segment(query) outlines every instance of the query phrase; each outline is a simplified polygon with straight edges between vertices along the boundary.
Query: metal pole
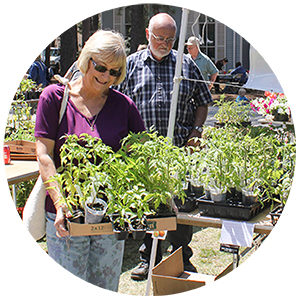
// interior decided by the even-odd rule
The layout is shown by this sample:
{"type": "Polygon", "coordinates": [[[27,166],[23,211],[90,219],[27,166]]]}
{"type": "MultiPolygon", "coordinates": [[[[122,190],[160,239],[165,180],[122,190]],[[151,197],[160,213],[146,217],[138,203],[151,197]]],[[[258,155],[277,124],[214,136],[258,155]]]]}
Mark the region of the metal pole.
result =
{"type": "Polygon", "coordinates": [[[173,140],[175,121],[176,117],[177,105],[179,88],[181,72],[182,68],[182,64],[184,48],[185,39],[187,26],[188,16],[189,11],[187,9],[183,8],[180,31],[178,49],[176,64],[174,82],[171,103],[169,118],[168,129],[167,137],[168,137],[172,140],[173,140]]]}

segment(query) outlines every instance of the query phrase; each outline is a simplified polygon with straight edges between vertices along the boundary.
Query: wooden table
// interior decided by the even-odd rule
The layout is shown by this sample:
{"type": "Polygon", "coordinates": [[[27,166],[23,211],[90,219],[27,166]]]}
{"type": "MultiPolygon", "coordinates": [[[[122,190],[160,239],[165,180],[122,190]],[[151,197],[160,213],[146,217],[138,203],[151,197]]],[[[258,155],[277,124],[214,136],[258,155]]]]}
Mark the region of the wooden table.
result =
{"type": "MultiPolygon", "coordinates": [[[[201,227],[205,227],[222,228],[222,223],[223,219],[216,217],[202,216],[199,210],[194,211],[189,213],[179,212],[177,214],[177,222],[178,224],[198,226],[201,227]]],[[[264,234],[268,235],[272,231],[273,227],[271,220],[269,216],[269,209],[267,208],[250,220],[245,222],[255,223],[254,228],[254,232],[260,234],[264,234]]]]}
{"type": "Polygon", "coordinates": [[[23,160],[12,160],[11,164],[9,165],[5,165],[5,169],[8,183],[10,185],[16,184],[28,180],[37,178],[39,175],[39,170],[38,163],[37,161],[23,160]]]}
{"type": "Polygon", "coordinates": [[[12,160],[10,165],[5,165],[5,168],[8,184],[12,186],[13,199],[15,203],[15,205],[17,204],[16,193],[16,189],[15,185],[21,182],[33,179],[36,179],[39,175],[39,170],[38,163],[37,161],[23,160],[12,160]]]}

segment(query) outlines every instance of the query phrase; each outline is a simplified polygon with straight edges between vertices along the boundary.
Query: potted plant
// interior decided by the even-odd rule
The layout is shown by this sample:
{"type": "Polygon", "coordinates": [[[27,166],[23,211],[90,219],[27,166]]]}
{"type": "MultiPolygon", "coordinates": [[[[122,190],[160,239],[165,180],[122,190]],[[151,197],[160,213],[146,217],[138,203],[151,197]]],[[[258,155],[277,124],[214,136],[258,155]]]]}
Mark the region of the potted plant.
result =
{"type": "Polygon", "coordinates": [[[265,193],[267,197],[275,203],[278,203],[282,206],[284,206],[288,197],[290,190],[295,167],[296,149],[296,145],[294,140],[292,139],[289,140],[286,136],[276,135],[273,142],[275,146],[272,152],[273,156],[271,162],[270,161],[271,166],[265,175],[265,193]]]}
{"type": "Polygon", "coordinates": [[[277,93],[266,91],[265,93],[265,97],[263,97],[257,98],[251,101],[251,106],[253,110],[267,118],[274,121],[282,121],[286,122],[290,120],[291,116],[291,113],[286,96],[285,95],[281,93],[277,93]]]}
{"type": "MultiPolygon", "coordinates": [[[[189,196],[190,196],[198,198],[202,196],[204,192],[203,184],[202,180],[202,176],[204,165],[204,161],[203,163],[202,156],[204,151],[201,152],[201,149],[196,149],[193,147],[187,147],[186,159],[187,157],[186,163],[188,167],[188,171],[187,180],[185,188],[185,193],[189,196]]],[[[201,139],[200,142],[201,144],[201,139]]]]}
{"type": "Polygon", "coordinates": [[[94,224],[101,223],[102,219],[103,219],[107,209],[107,202],[97,196],[96,187],[95,189],[96,182],[93,182],[93,187],[91,195],[85,202],[85,223],[90,224],[94,224]]]}
{"type": "Polygon", "coordinates": [[[57,188],[59,189],[62,196],[61,202],[67,205],[73,219],[85,215],[85,211],[90,211],[95,207],[98,215],[99,213],[99,206],[104,206],[104,211],[106,204],[99,205],[99,198],[105,201],[105,192],[104,188],[109,178],[107,176],[106,170],[113,154],[113,152],[110,147],[104,145],[100,139],[96,139],[86,134],[82,134],[80,137],[73,135],[69,135],[64,137],[66,141],[61,148],[60,156],[61,158],[61,166],[58,168],[57,173],[49,182],[57,182],[57,188]]]}
{"type": "Polygon", "coordinates": [[[227,125],[221,128],[211,128],[206,134],[204,142],[205,151],[203,153],[203,158],[200,160],[204,161],[204,166],[202,175],[206,190],[210,189],[210,198],[215,199],[216,202],[225,201],[227,192],[232,186],[232,176],[234,169],[234,155],[236,146],[234,143],[236,129],[229,130],[227,125]]]}
{"type": "Polygon", "coordinates": [[[182,200],[184,196],[181,182],[185,178],[186,170],[184,150],[174,146],[165,138],[159,136],[155,133],[148,133],[144,132],[139,134],[130,134],[123,140],[121,149],[115,153],[99,139],[96,139],[84,134],[79,137],[73,135],[67,137],[65,142],[61,149],[61,165],[55,178],[63,196],[62,200],[66,203],[70,211],[83,210],[84,205],[90,200],[103,197],[107,204],[106,214],[109,215],[115,230],[128,232],[133,230],[135,226],[145,229],[144,217],[167,215],[174,215],[174,205],[173,200],[175,196],[182,200]]]}
{"type": "Polygon", "coordinates": [[[124,159],[128,166],[127,173],[127,178],[130,182],[134,182],[142,184],[144,188],[144,194],[143,201],[147,203],[148,210],[156,213],[153,215],[172,214],[172,210],[174,206],[173,200],[176,195],[183,202],[185,196],[182,183],[186,181],[187,170],[185,153],[183,148],[175,147],[167,138],[160,136],[154,131],[149,133],[131,134],[124,139],[121,151],[129,148],[128,155],[123,155],[124,159]]]}
{"type": "Polygon", "coordinates": [[[40,85],[38,86],[35,81],[34,81],[31,79],[23,79],[20,83],[16,93],[14,97],[14,99],[20,99],[25,100],[34,99],[38,99],[40,95],[44,88],[40,85]]]}
{"type": "Polygon", "coordinates": [[[224,94],[220,96],[220,100],[216,100],[214,106],[218,106],[218,110],[214,117],[217,121],[215,125],[217,127],[222,127],[226,124],[229,125],[227,124],[238,126],[243,126],[243,127],[251,125],[250,116],[251,118],[251,109],[248,103],[244,102],[240,103],[238,103],[234,101],[225,100],[225,96],[224,94]]]}
{"type": "MultiPolygon", "coordinates": [[[[281,141],[275,130],[260,130],[259,132],[256,130],[250,130],[243,135],[238,144],[238,150],[239,156],[236,156],[236,163],[239,176],[241,178],[240,183],[240,187],[243,189],[244,201],[246,196],[251,196],[246,204],[250,204],[258,200],[262,202],[263,197],[273,201],[274,188],[273,187],[277,185],[283,175],[282,164],[278,156],[278,152],[282,153],[281,149],[286,143],[281,141]]],[[[291,155],[286,153],[282,157],[288,158],[291,155]]]]}

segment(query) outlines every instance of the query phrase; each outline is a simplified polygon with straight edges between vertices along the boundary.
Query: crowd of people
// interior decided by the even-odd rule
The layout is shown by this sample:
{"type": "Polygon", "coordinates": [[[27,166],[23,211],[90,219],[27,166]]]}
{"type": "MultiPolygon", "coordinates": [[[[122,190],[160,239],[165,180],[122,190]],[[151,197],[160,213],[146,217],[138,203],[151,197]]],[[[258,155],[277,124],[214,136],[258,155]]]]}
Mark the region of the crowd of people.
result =
{"type": "MultiPolygon", "coordinates": [[[[32,74],[40,73],[32,69],[44,70],[43,64],[38,61],[31,67],[30,78],[46,86],[40,97],[37,110],[35,134],[40,172],[45,185],[49,187],[56,184],[48,181],[60,165],[59,150],[63,143],[62,137],[67,134],[78,134],[84,133],[100,138],[115,151],[119,149],[121,139],[130,132],[139,132],[153,128],[161,135],[166,137],[172,95],[177,53],[173,48],[176,39],[177,27],[175,20],[167,13],[159,13],[151,18],[145,31],[148,45],[141,45],[137,52],[126,57],[124,38],[116,32],[99,30],[90,37],[84,46],[77,61],[72,66],[65,76],[69,81],[68,85],[56,84],[47,85],[44,74],[40,80],[32,74]],[[61,102],[67,88],[69,92],[67,106],[60,124],[58,118],[61,102]]],[[[46,201],[47,230],[46,234],[49,255],[72,273],[93,284],[117,292],[121,268],[125,241],[118,241],[111,235],[71,237],[65,227],[65,220],[68,210],[59,200],[61,196],[58,189],[49,189],[46,201]]],[[[198,38],[190,37],[186,44],[189,55],[183,55],[182,72],[184,77],[192,79],[192,81],[184,80],[180,84],[177,113],[174,131],[174,144],[180,147],[194,145],[194,137],[200,138],[208,112],[208,106],[212,101],[211,90],[217,81],[218,73],[227,61],[214,64],[208,56],[201,52],[198,38]]],[[[196,268],[190,261],[193,252],[189,245],[193,235],[193,226],[179,224],[176,231],[169,231],[167,238],[172,246],[172,252],[182,246],[184,269],[188,271],[197,272],[196,268]]],[[[139,248],[140,263],[132,272],[131,277],[135,280],[146,280],[149,270],[152,239],[148,233],[139,248]]],[[[162,250],[159,242],[156,255],[156,264],[162,259],[162,250]]],[[[233,71],[239,73],[241,69],[233,71]]]]}

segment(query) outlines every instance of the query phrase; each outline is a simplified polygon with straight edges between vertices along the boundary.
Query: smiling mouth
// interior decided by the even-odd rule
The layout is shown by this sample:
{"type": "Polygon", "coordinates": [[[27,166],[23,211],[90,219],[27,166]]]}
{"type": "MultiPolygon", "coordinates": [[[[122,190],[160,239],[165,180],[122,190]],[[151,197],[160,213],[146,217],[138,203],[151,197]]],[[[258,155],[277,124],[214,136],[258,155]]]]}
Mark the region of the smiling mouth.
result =
{"type": "Polygon", "coordinates": [[[108,82],[104,82],[98,81],[100,80],[96,77],[95,76],[96,81],[100,84],[104,85],[108,82]]]}

